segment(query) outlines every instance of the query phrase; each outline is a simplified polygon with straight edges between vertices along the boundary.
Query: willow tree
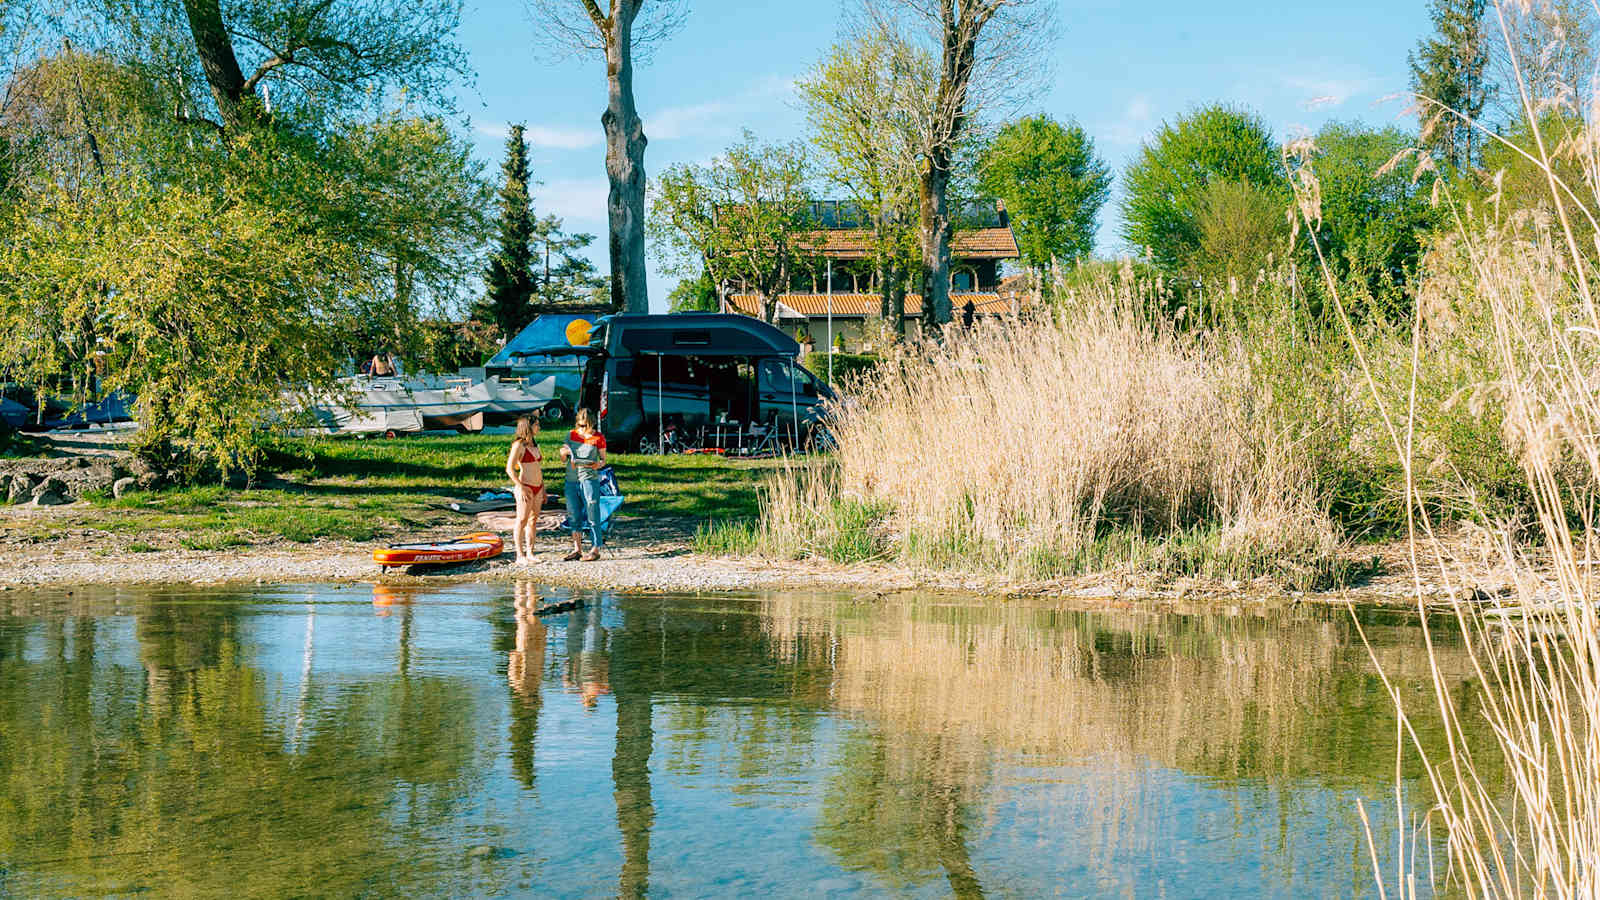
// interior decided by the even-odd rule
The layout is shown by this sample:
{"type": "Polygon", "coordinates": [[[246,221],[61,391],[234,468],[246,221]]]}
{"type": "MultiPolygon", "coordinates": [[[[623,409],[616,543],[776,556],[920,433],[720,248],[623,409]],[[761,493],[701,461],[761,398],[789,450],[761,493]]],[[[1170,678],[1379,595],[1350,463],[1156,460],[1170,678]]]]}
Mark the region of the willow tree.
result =
{"type": "Polygon", "coordinates": [[[962,144],[985,111],[1025,97],[1042,82],[1046,46],[1053,36],[1053,7],[1039,0],[865,0],[866,21],[874,28],[902,34],[932,52],[939,61],[938,81],[923,101],[918,200],[924,326],[935,335],[951,320],[950,270],[953,224],[949,207],[949,189],[956,178],[962,144]]]}
{"type": "Polygon", "coordinates": [[[101,392],[120,389],[138,397],[139,451],[168,469],[193,474],[256,464],[263,425],[292,413],[289,387],[328,388],[362,340],[406,343],[426,302],[452,303],[481,239],[487,195],[469,149],[433,112],[447,112],[463,59],[452,38],[460,7],[451,0],[398,4],[328,0],[310,8],[291,2],[86,0],[50,25],[79,49],[40,66],[72,76],[46,93],[32,144],[38,160],[16,201],[0,209],[8,233],[0,254],[0,331],[25,338],[45,310],[71,327],[0,345],[0,367],[26,365],[69,337],[91,350],[101,392]],[[94,165],[81,164],[86,143],[94,165]]]}
{"type": "Polygon", "coordinates": [[[670,35],[681,25],[685,11],[684,0],[608,0],[605,10],[594,0],[528,0],[536,17],[547,25],[546,40],[571,52],[600,52],[605,60],[607,83],[607,106],[601,118],[606,144],[606,170],[609,184],[607,209],[612,306],[635,314],[648,312],[647,271],[644,242],[646,178],[644,159],[647,140],[634,98],[633,84],[635,57],[642,57],[652,45],[670,35]]]}
{"type": "Polygon", "coordinates": [[[927,130],[923,98],[930,96],[938,78],[938,65],[932,54],[881,28],[850,37],[830,49],[813,69],[797,83],[815,148],[819,151],[827,179],[847,193],[864,212],[869,232],[868,251],[877,273],[882,318],[893,325],[892,335],[901,336],[907,278],[917,259],[918,183],[921,137],[927,130]]]}

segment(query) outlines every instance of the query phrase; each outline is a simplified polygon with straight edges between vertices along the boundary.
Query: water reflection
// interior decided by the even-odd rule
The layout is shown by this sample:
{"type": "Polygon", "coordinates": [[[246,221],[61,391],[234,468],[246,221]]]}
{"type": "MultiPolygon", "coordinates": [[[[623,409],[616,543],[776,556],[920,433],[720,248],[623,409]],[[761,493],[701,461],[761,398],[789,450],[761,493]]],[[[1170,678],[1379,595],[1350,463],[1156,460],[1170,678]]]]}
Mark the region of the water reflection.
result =
{"type": "MultiPolygon", "coordinates": [[[[574,611],[540,617],[537,610],[570,594],[526,584],[406,590],[384,586],[197,593],[132,592],[22,600],[0,608],[0,891],[42,896],[136,892],[213,894],[706,895],[873,893],[904,895],[1160,894],[1357,895],[1372,891],[1354,798],[1384,806],[1391,793],[1395,717],[1345,613],[1283,610],[1265,615],[1078,613],[1014,606],[864,603],[786,595],[759,600],[591,596],[574,611]]],[[[1375,649],[1405,692],[1429,691],[1418,631],[1402,622],[1369,622],[1375,649]]],[[[1446,639],[1443,660],[1464,687],[1465,661],[1446,639]]]]}

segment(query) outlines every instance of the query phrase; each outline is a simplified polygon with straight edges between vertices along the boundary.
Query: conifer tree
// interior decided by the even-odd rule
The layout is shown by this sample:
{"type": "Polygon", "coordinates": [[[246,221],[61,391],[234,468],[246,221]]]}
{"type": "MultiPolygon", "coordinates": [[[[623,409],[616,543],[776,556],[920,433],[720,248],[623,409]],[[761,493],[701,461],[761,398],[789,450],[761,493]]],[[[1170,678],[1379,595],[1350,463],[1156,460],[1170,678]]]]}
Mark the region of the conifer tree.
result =
{"type": "Polygon", "coordinates": [[[1430,0],[1430,15],[1436,33],[1420,42],[1416,51],[1408,55],[1413,92],[1421,98],[1418,102],[1422,146],[1455,169],[1462,170],[1476,164],[1480,143],[1472,124],[1482,115],[1491,90],[1486,77],[1490,57],[1483,23],[1487,0],[1430,0]]]}
{"type": "Polygon", "coordinates": [[[498,245],[485,272],[486,294],[476,307],[474,318],[494,324],[508,340],[532,320],[534,313],[531,301],[536,288],[533,271],[533,244],[536,228],[529,192],[529,164],[523,124],[511,125],[506,146],[506,159],[502,166],[504,182],[499,191],[498,245]]]}

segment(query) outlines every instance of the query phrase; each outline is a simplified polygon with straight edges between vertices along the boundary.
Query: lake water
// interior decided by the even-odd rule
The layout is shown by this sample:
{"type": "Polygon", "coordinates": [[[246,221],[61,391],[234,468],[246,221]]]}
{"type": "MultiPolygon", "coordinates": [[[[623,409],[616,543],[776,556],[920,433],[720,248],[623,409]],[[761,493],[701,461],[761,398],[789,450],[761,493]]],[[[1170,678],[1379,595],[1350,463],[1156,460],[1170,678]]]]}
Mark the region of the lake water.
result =
{"type": "MultiPolygon", "coordinates": [[[[0,594],[0,896],[702,896],[1327,897],[1377,894],[1356,800],[1366,800],[1383,866],[1395,870],[1395,716],[1348,611],[1322,608],[1225,615],[1063,611],[1029,606],[795,595],[731,598],[587,595],[581,610],[539,618],[530,611],[567,593],[524,583],[408,590],[360,585],[0,594]]],[[[1430,702],[1421,632],[1399,615],[1362,614],[1380,662],[1418,706],[1430,702]]],[[[1426,850],[1412,865],[1426,890],[1426,850]]],[[[1406,794],[1419,793],[1408,761],[1406,794]]],[[[1447,638],[1440,658],[1458,663],[1447,638]]]]}

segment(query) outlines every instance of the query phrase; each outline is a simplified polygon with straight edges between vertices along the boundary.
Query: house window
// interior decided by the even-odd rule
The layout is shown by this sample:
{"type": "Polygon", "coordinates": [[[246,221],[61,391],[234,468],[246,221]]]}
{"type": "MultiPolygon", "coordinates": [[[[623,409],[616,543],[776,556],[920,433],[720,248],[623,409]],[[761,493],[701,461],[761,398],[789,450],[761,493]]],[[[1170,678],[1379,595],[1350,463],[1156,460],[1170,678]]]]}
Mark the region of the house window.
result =
{"type": "Polygon", "coordinates": [[[974,290],[976,281],[974,273],[968,269],[958,270],[952,274],[952,290],[959,292],[969,292],[974,290]]]}

